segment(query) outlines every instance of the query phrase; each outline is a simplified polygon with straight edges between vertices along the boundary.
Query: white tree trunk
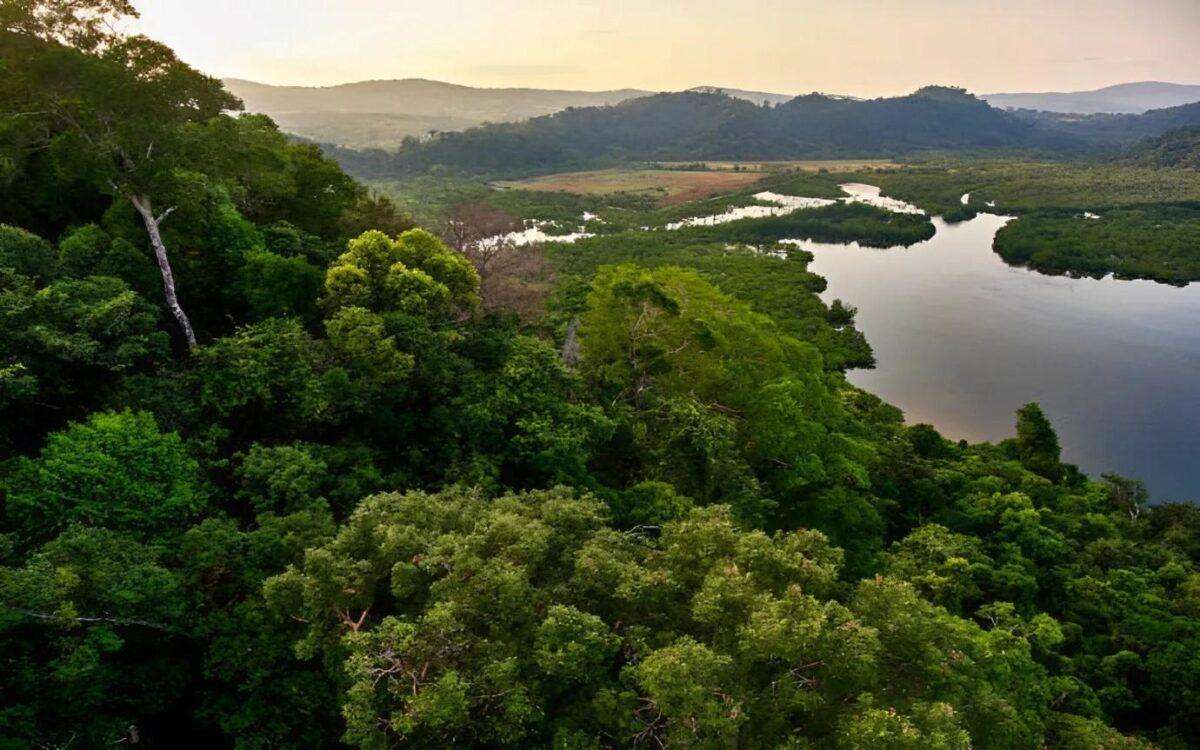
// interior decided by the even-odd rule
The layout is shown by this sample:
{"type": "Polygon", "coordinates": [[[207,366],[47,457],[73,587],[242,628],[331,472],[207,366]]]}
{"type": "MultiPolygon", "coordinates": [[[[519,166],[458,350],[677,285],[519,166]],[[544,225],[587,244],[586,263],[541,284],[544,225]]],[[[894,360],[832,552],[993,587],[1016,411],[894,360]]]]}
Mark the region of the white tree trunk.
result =
{"type": "Polygon", "coordinates": [[[182,329],[189,347],[194,349],[198,344],[188,317],[178,301],[173,274],[159,228],[160,224],[173,209],[169,209],[158,217],[154,216],[150,197],[133,195],[128,198],[142,218],[149,236],[163,280],[164,294],[167,305],[182,329]]]}

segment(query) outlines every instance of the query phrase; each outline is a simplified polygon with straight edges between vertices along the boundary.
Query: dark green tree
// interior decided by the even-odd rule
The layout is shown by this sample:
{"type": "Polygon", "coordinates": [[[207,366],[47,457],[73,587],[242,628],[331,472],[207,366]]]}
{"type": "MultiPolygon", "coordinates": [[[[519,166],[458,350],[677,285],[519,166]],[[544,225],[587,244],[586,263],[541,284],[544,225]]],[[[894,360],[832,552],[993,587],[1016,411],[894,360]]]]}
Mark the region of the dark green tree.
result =
{"type": "Polygon", "coordinates": [[[1018,457],[1027,468],[1055,482],[1062,477],[1064,470],[1061,461],[1061,450],[1056,432],[1039,405],[1031,402],[1017,411],[1017,435],[1015,443],[1018,457]]]}

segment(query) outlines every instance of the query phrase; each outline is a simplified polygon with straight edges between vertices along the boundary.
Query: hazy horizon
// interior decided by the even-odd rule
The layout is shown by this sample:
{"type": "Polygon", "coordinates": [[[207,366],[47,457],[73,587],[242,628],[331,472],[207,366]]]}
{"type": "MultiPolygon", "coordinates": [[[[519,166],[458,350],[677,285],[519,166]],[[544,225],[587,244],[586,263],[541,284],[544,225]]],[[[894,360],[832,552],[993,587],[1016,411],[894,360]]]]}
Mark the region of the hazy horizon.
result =
{"type": "MultiPolygon", "coordinates": [[[[424,76],[410,76],[387,78],[369,78],[317,84],[284,82],[276,83],[233,75],[216,74],[219,79],[243,81],[247,83],[284,88],[331,88],[376,82],[409,81],[421,80],[437,83],[481,89],[521,89],[577,91],[593,93],[628,90],[660,91],[664,92],[679,91],[713,85],[703,82],[671,89],[652,89],[643,87],[618,85],[601,88],[578,88],[544,85],[532,85],[519,83],[505,84],[473,84],[455,80],[432,78],[424,76]]],[[[1098,90],[1126,84],[1157,84],[1191,86],[1200,86],[1200,81],[1167,81],[1146,79],[1142,80],[1122,80],[1082,89],[1068,91],[1063,89],[984,91],[967,88],[970,93],[987,95],[1015,93],[1048,94],[1098,90]]],[[[718,88],[757,91],[764,93],[798,96],[815,92],[832,95],[842,95],[847,92],[824,89],[813,89],[802,91],[767,90],[735,85],[725,85],[718,88]]],[[[923,86],[932,85],[961,86],[953,82],[934,82],[916,86],[912,89],[881,94],[858,94],[864,98],[884,97],[909,93],[923,86]]]]}
{"type": "Polygon", "coordinates": [[[1200,84],[1200,62],[1195,40],[1200,37],[1200,4],[1194,0],[1102,1],[1067,0],[1048,7],[1032,0],[1016,0],[1001,8],[985,0],[962,0],[949,7],[934,0],[852,0],[836,8],[810,0],[704,0],[655,2],[568,0],[552,4],[530,0],[450,0],[435,4],[349,0],[333,5],[313,0],[209,0],[203,7],[181,0],[134,0],[142,16],[136,29],[171,45],[189,63],[213,75],[277,85],[325,86],[369,80],[424,78],[471,86],[606,90],[616,89],[677,90],[706,85],[794,94],[815,91],[871,97],[903,94],[930,83],[962,86],[977,93],[1087,90],[1136,80],[1200,84]]]}

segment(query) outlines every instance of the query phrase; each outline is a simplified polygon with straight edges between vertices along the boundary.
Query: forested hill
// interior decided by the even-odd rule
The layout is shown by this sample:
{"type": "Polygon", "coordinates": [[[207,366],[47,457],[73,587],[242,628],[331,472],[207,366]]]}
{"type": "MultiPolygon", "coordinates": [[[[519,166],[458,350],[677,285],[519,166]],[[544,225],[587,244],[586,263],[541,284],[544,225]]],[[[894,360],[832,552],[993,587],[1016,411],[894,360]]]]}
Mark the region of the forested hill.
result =
{"type": "Polygon", "coordinates": [[[588,91],[523,88],[481,88],[423,79],[375,80],[320,87],[276,86],[232,78],[223,80],[224,87],[244,102],[248,112],[267,114],[288,131],[305,138],[357,148],[396,148],[404,137],[438,131],[461,130],[488,122],[513,122],[560,111],[566,108],[609,105],[653,93],[635,89],[588,91]]]}
{"type": "MultiPolygon", "coordinates": [[[[656,93],[652,91],[628,88],[594,91],[526,88],[491,88],[467,86],[425,79],[373,80],[318,87],[300,86],[277,86],[239,79],[223,79],[224,87],[244,102],[247,111],[269,115],[286,131],[306,139],[352,148],[396,149],[407,136],[425,136],[431,131],[443,132],[458,131],[487,123],[515,122],[559,112],[570,107],[592,107],[610,105],[656,93]]],[[[757,104],[780,104],[792,98],[786,94],[699,85],[691,91],[723,94],[757,104]]]]}
{"type": "Polygon", "coordinates": [[[1160,136],[1144,140],[1133,147],[1123,156],[1125,161],[1145,166],[1164,167],[1182,167],[1200,170],[1200,126],[1191,126],[1172,130],[1160,136]]]}
{"type": "Polygon", "coordinates": [[[1054,132],[1090,147],[1108,147],[1129,145],[1141,139],[1157,137],[1171,130],[1200,124],[1200,101],[1189,104],[1149,111],[1143,114],[1097,114],[1084,116],[1022,110],[1012,111],[1014,115],[1034,124],[1041,130],[1054,132]]]}
{"type": "MultiPolygon", "coordinates": [[[[954,443],[848,382],[840,366],[870,356],[850,305],[823,302],[807,251],[752,252],[709,230],[598,235],[572,251],[463,242],[506,219],[484,206],[460,206],[443,239],[410,223],[308,145],[291,142],[264,115],[234,116],[241,102],[155,40],[121,35],[133,11],[121,0],[21,0],[0,5],[0,749],[213,747],[324,750],[402,748],[771,748],[941,750],[1200,748],[1200,505],[1151,504],[1140,482],[1111,474],[1092,480],[1066,462],[1050,419],[1032,402],[1017,412],[1014,436],[995,444],[954,443]]],[[[922,233],[928,217],[897,219],[869,205],[837,205],[778,219],[869,244],[874,232],[922,233]]],[[[721,121],[696,124],[689,138],[745,132],[768,121],[742,102],[693,96],[666,100],[721,121]]],[[[782,225],[760,222],[739,228],[763,237],[782,225]]]]}
{"type": "Polygon", "coordinates": [[[337,154],[345,167],[362,177],[385,177],[422,172],[438,166],[474,173],[508,173],[580,168],[638,160],[751,159],[892,156],[930,150],[1032,150],[1075,152],[1126,143],[1191,122],[1200,122],[1200,107],[1153,111],[1144,115],[1068,118],[1004,112],[960,89],[930,86],[903,97],[857,100],[813,94],[798,97],[778,106],[759,106],[718,93],[693,91],[654,95],[611,106],[573,109],[519,123],[487,125],[456,133],[443,133],[426,142],[409,139],[397,155],[374,152],[337,154]]]}
{"type": "Polygon", "coordinates": [[[817,151],[828,149],[844,152],[894,153],[916,150],[939,149],[1068,146],[1067,141],[1045,136],[1035,129],[959,89],[930,86],[904,97],[867,100],[853,100],[815,95],[797,97],[771,113],[778,131],[795,149],[817,151]]]}

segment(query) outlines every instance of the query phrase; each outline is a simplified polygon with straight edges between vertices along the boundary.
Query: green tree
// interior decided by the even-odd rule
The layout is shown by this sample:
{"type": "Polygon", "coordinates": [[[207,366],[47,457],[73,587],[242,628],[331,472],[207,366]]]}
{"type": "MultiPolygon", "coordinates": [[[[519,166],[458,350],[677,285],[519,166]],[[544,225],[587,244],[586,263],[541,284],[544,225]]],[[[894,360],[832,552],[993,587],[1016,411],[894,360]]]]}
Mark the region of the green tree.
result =
{"type": "Polygon", "coordinates": [[[29,108],[49,119],[48,146],[60,161],[134,208],[144,225],[162,276],[164,298],[190,346],[197,344],[190,321],[178,300],[174,276],[161,225],[177,206],[157,207],[157,197],[169,189],[176,170],[185,165],[183,130],[187,124],[202,122],[241,106],[216,79],[203,75],[181,62],[168,47],[141,36],[125,37],[109,34],[96,41],[106,21],[133,14],[131,5],[123,2],[73,3],[43,0],[18,3],[19,19],[7,22],[8,28],[44,38],[46,46],[43,53],[22,59],[15,73],[28,80],[29,108]]]}
{"type": "Polygon", "coordinates": [[[0,30],[53,40],[84,50],[94,50],[114,40],[112,27],[115,22],[137,14],[132,4],[126,0],[13,0],[0,8],[0,30]]]}
{"type": "Polygon", "coordinates": [[[35,282],[45,282],[53,279],[58,275],[59,264],[51,245],[40,237],[16,227],[0,224],[0,268],[35,282]]]}
{"type": "Polygon", "coordinates": [[[376,312],[398,311],[414,315],[435,315],[449,312],[452,307],[469,310],[477,306],[479,283],[477,273],[466,258],[452,251],[431,234],[422,230],[410,230],[393,239],[378,231],[367,232],[350,242],[348,248],[328,270],[325,282],[325,302],[330,309],[348,306],[361,306],[376,312]]]}
{"type": "Polygon", "coordinates": [[[770,319],[726,295],[695,273],[672,267],[649,270],[628,266],[603,269],[594,280],[579,331],[586,374],[603,399],[629,408],[637,422],[634,433],[645,437],[646,463],[654,474],[645,478],[672,482],[681,492],[701,502],[727,502],[761,523],[769,505],[761,496],[765,494],[779,502],[781,516],[790,512],[822,488],[836,484],[864,487],[870,482],[865,465],[873,456],[868,442],[851,438],[852,428],[816,348],[783,332],[770,319]]]}
{"type": "Polygon", "coordinates": [[[20,459],[11,477],[6,482],[8,515],[14,520],[25,539],[45,538],[75,523],[152,537],[182,530],[204,508],[205,499],[197,484],[197,466],[176,434],[160,432],[153,416],[144,412],[126,412],[94,414],[87,422],[72,425],[65,431],[51,435],[38,457],[20,459]]]}
{"type": "Polygon", "coordinates": [[[148,368],[166,359],[169,341],[157,328],[158,315],[155,309],[118,279],[98,276],[81,279],[60,279],[39,290],[20,277],[0,275],[0,361],[11,367],[18,367],[34,380],[39,397],[61,409],[70,406],[63,400],[69,397],[87,403],[85,389],[102,387],[120,376],[148,368]]]}
{"type": "Polygon", "coordinates": [[[160,713],[180,697],[187,683],[187,659],[178,639],[182,634],[186,601],[175,576],[158,561],[151,549],[122,533],[99,528],[74,527],[46,544],[19,566],[0,568],[0,639],[5,655],[0,687],[5,703],[0,712],[0,744],[8,748],[74,744],[101,746],[137,739],[143,718],[160,713]]]}
{"type": "Polygon", "coordinates": [[[1057,481],[1063,474],[1063,467],[1061,463],[1061,451],[1057,435],[1038,403],[1029,403],[1017,411],[1017,427],[1016,448],[1018,457],[1027,468],[1053,481],[1057,481]]]}

